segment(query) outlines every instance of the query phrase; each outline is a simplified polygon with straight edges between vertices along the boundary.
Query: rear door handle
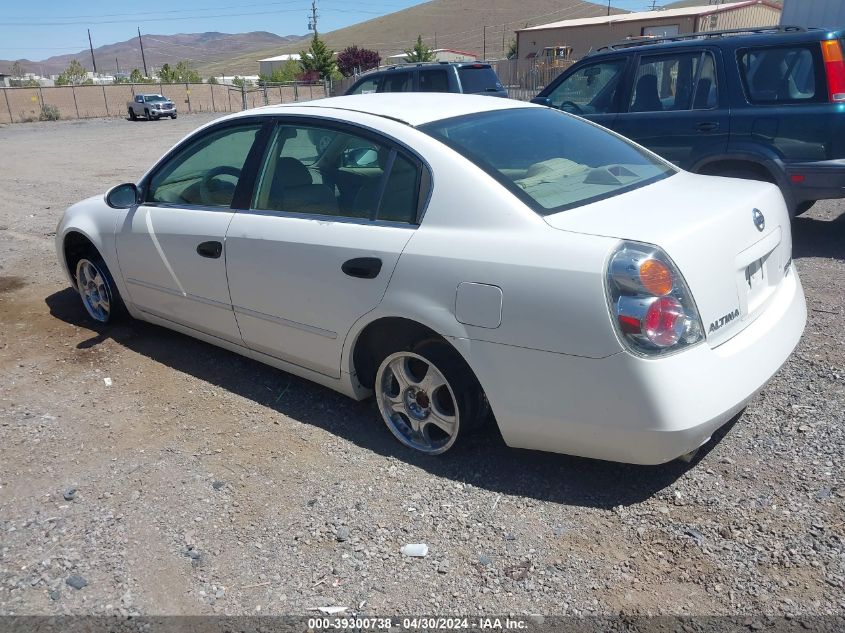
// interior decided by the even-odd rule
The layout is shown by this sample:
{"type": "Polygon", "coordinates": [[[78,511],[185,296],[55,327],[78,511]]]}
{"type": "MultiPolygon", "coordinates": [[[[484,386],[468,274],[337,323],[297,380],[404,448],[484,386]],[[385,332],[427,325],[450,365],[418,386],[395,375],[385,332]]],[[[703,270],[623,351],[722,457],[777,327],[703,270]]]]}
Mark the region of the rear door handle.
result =
{"type": "Polygon", "coordinates": [[[207,258],[216,259],[220,257],[222,253],[223,247],[222,243],[217,241],[208,241],[199,244],[196,249],[197,253],[201,256],[207,258]]]}
{"type": "Polygon", "coordinates": [[[350,259],[342,264],[341,270],[347,275],[358,278],[367,279],[373,279],[377,277],[382,267],[382,260],[378,258],[368,257],[350,259]]]}
{"type": "Polygon", "coordinates": [[[703,132],[708,132],[718,130],[720,126],[718,122],[702,122],[697,125],[697,130],[703,132]]]}

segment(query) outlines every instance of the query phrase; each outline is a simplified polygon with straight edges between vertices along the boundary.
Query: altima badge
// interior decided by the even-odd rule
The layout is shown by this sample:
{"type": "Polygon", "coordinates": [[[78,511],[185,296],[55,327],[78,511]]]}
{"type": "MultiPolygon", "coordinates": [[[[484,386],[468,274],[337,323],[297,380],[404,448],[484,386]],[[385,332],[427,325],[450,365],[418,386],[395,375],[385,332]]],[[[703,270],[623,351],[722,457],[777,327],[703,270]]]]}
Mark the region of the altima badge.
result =
{"type": "Polygon", "coordinates": [[[762,212],[758,209],[754,208],[752,212],[753,218],[754,223],[758,231],[763,231],[765,227],[765,218],[762,212]]]}

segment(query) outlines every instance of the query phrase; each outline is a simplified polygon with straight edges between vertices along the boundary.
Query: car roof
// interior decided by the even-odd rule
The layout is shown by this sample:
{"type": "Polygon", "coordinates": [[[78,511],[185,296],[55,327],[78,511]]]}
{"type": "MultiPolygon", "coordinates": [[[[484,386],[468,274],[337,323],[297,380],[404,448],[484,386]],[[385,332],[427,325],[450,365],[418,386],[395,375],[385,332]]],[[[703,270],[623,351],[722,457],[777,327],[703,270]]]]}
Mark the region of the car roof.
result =
{"type": "Polygon", "coordinates": [[[333,97],[304,102],[298,102],[263,107],[238,113],[236,117],[250,114],[279,115],[284,114],[293,109],[312,108],[316,111],[324,110],[327,115],[334,111],[351,111],[370,114],[402,122],[415,127],[430,122],[481,112],[523,108],[538,108],[543,107],[524,102],[481,95],[472,95],[453,93],[376,93],[333,97]]]}
{"type": "Polygon", "coordinates": [[[601,48],[585,57],[592,59],[602,56],[617,54],[630,54],[679,48],[700,47],[705,45],[736,49],[751,46],[755,46],[824,40],[842,37],[845,31],[834,29],[783,27],[773,27],[769,29],[761,29],[757,32],[738,30],[733,32],[727,31],[709,33],[679,34],[675,40],[671,37],[661,38],[652,43],[643,40],[626,42],[618,42],[601,48]]]}

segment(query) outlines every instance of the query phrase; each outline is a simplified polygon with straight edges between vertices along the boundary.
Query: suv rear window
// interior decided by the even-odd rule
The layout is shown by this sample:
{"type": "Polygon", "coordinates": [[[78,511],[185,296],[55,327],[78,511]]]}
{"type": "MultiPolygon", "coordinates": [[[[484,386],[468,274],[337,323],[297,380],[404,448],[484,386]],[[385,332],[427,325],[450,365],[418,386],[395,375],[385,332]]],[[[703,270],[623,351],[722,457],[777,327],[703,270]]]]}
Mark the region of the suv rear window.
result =
{"type": "Polygon", "coordinates": [[[462,87],[462,92],[472,94],[490,92],[497,92],[503,89],[494,70],[490,66],[478,65],[459,67],[458,72],[462,87]]]}
{"type": "Polygon", "coordinates": [[[741,74],[748,99],[751,103],[770,104],[821,100],[825,95],[820,56],[817,47],[802,46],[770,47],[748,49],[740,52],[738,58],[741,74]]]}
{"type": "Polygon", "coordinates": [[[630,142],[609,132],[599,126],[549,108],[511,108],[504,110],[484,112],[442,120],[423,125],[419,129],[447,145],[480,167],[540,215],[548,215],[614,196],[652,183],[676,173],[673,167],[630,142]]]}

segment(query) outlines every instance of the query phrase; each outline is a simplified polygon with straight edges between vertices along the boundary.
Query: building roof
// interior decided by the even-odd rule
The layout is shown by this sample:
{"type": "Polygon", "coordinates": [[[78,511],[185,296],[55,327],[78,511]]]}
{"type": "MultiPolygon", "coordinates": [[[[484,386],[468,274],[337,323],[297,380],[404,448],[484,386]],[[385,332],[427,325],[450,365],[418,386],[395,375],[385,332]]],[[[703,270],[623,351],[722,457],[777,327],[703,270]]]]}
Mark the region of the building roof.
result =
{"type": "Polygon", "coordinates": [[[258,60],[260,62],[286,61],[290,61],[291,60],[296,61],[300,60],[300,54],[283,54],[276,56],[272,57],[258,60]]]}
{"type": "Polygon", "coordinates": [[[714,5],[696,6],[662,10],[618,14],[588,18],[574,19],[559,21],[516,30],[520,32],[594,25],[610,24],[660,19],[660,20],[681,17],[701,16],[720,13],[758,4],[780,11],[781,7],[764,0],[746,0],[744,1],[714,5]]]}

